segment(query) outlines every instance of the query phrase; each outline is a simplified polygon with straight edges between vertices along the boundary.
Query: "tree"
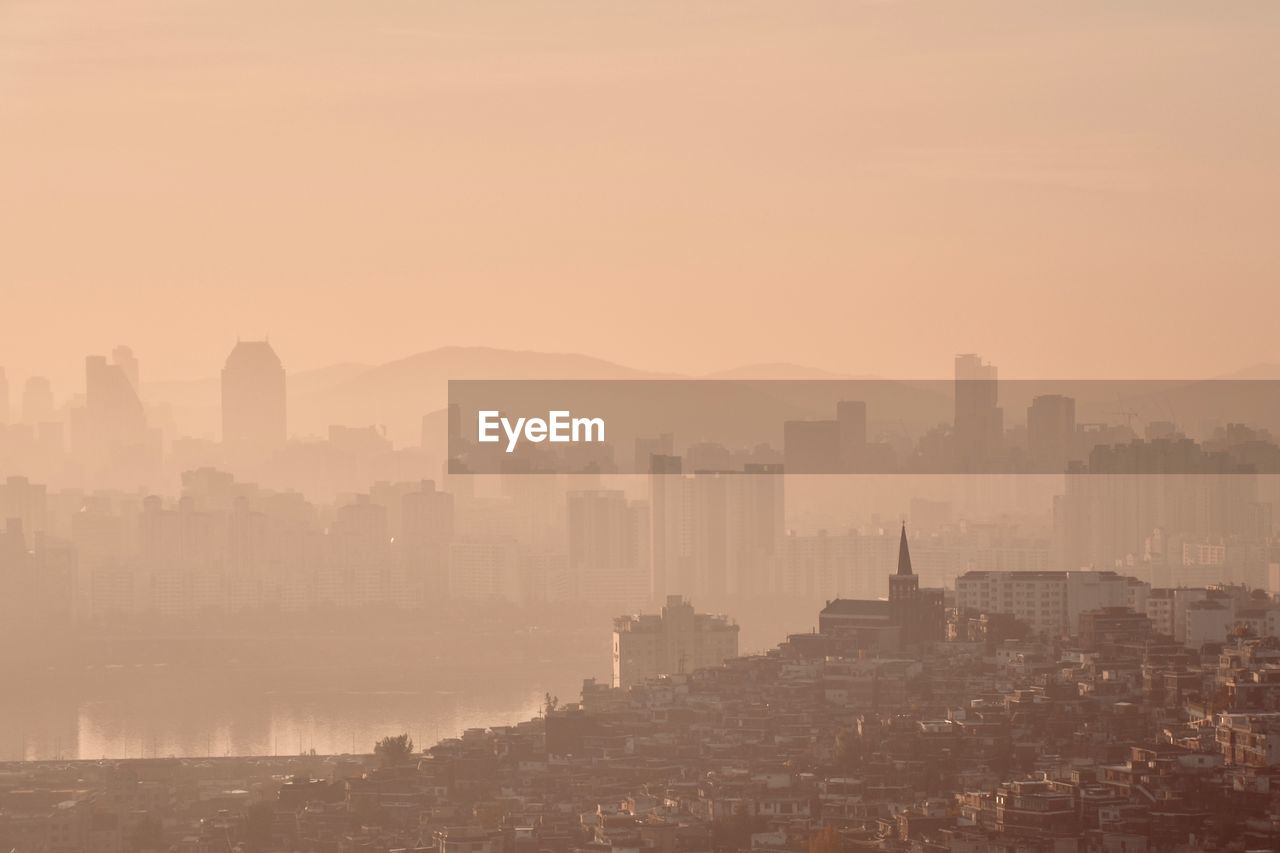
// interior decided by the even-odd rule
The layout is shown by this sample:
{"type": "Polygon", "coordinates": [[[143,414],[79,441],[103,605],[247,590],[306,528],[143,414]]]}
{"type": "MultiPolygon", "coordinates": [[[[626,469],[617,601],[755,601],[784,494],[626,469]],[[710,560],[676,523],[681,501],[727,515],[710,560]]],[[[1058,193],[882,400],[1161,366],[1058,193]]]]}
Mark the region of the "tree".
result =
{"type": "Polygon", "coordinates": [[[406,762],[412,755],[414,751],[414,743],[407,733],[396,736],[388,736],[381,739],[375,746],[374,752],[381,760],[384,767],[393,767],[406,762]]]}
{"type": "Polygon", "coordinates": [[[558,698],[547,692],[544,699],[544,714],[548,716],[558,708],[559,702],[558,698]]]}

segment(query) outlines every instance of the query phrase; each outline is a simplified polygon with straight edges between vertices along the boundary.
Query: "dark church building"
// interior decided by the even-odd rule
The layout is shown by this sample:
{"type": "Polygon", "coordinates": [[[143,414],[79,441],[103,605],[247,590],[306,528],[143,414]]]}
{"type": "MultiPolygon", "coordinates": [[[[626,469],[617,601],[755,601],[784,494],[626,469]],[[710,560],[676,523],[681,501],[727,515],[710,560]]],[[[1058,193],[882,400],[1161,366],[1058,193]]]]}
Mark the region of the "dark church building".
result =
{"type": "Polygon", "coordinates": [[[946,635],[946,625],[943,590],[919,587],[919,578],[912,569],[908,543],[904,525],[902,529],[896,573],[889,577],[889,600],[834,599],[825,606],[819,615],[819,632],[842,645],[856,649],[891,651],[916,644],[943,641],[946,635]]]}

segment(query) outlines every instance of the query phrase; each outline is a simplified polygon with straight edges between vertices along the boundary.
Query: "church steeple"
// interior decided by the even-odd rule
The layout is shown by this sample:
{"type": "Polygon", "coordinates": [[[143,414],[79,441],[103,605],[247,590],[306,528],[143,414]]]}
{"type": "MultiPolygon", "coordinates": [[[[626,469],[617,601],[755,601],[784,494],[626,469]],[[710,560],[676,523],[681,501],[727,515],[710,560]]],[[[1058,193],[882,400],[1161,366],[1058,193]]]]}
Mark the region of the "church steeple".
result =
{"type": "Polygon", "coordinates": [[[907,537],[905,530],[905,521],[902,526],[897,567],[897,576],[910,576],[914,574],[912,568],[907,537]]]}
{"type": "Polygon", "coordinates": [[[908,542],[904,522],[900,537],[897,571],[889,576],[889,605],[892,621],[901,628],[902,643],[907,644],[918,642],[923,635],[922,622],[923,614],[919,588],[919,577],[913,573],[908,542]]]}

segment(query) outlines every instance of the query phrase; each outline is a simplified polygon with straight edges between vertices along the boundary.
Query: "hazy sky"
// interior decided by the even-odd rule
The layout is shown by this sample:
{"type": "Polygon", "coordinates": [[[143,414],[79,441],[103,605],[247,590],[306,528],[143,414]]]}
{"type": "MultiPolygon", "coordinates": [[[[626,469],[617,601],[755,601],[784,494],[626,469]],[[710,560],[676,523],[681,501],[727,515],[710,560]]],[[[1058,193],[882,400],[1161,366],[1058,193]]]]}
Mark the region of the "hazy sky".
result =
{"type": "Polygon", "coordinates": [[[0,0],[0,361],[15,379],[36,371],[79,384],[82,355],[130,342],[151,378],[213,375],[237,335],[269,335],[290,370],[349,360],[381,361],[449,343],[580,351],[646,368],[695,372],[776,359],[879,375],[946,376],[954,352],[977,350],[1017,376],[1204,376],[1261,361],[1278,361],[1280,170],[1280,3],[1261,2],[883,2],[780,0],[399,0],[0,0]]]}

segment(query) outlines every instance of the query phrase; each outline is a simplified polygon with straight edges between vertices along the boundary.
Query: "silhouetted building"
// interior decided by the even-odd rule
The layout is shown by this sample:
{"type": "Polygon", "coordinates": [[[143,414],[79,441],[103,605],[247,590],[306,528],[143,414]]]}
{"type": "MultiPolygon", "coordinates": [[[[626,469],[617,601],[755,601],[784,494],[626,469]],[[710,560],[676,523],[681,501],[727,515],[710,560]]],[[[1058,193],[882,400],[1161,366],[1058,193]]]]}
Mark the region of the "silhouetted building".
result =
{"type": "Polygon", "coordinates": [[[649,506],[643,502],[628,502],[621,490],[570,491],[567,496],[568,561],[570,592],[576,599],[635,607],[647,601],[650,593],[648,548],[649,544],[649,506]]]}
{"type": "Polygon", "coordinates": [[[866,403],[861,401],[839,401],[836,408],[836,417],[839,434],[839,448],[841,471],[856,471],[863,467],[867,450],[867,410],[866,403]]]}
{"type": "Polygon", "coordinates": [[[22,418],[24,422],[31,424],[40,424],[53,420],[55,407],[51,383],[46,377],[34,376],[28,378],[24,386],[22,401],[22,418]]]}
{"type": "Polygon", "coordinates": [[[450,544],[449,557],[449,594],[452,599],[464,601],[506,600],[512,602],[521,601],[527,592],[521,582],[520,550],[514,539],[502,537],[456,541],[450,544]]]}
{"type": "Polygon", "coordinates": [[[890,652],[904,645],[942,641],[946,636],[946,619],[942,589],[920,588],[918,576],[913,572],[907,537],[904,524],[900,537],[897,569],[889,578],[889,600],[836,599],[828,602],[819,615],[819,631],[860,649],[868,647],[890,652]]]}
{"type": "Polygon", "coordinates": [[[1087,466],[1073,464],[1065,480],[1065,493],[1055,501],[1055,533],[1065,566],[1072,569],[1086,566],[1107,567],[1143,559],[1151,533],[1159,528],[1165,540],[1184,538],[1209,542],[1238,536],[1241,540],[1261,540],[1271,531],[1270,508],[1258,500],[1258,476],[1224,452],[1207,452],[1197,442],[1185,439],[1133,440],[1126,444],[1093,447],[1087,466]],[[1151,476],[1175,473],[1179,476],[1151,476]]]}
{"type": "Polygon", "coordinates": [[[1070,457],[1075,434],[1075,399],[1054,394],[1035,397],[1027,411],[1027,432],[1028,460],[1034,472],[1064,472],[1070,457]]]}
{"type": "Polygon", "coordinates": [[[139,391],[140,383],[140,370],[139,363],[131,348],[124,345],[119,345],[112,349],[112,362],[118,366],[135,391],[139,391]]]}
{"type": "Polygon", "coordinates": [[[955,358],[955,409],[954,432],[956,460],[960,470],[979,470],[994,459],[1000,450],[1003,434],[1003,414],[998,405],[997,368],[993,365],[985,364],[978,355],[964,354],[955,358]]]}
{"type": "Polygon", "coordinates": [[[891,620],[900,627],[903,642],[909,644],[942,641],[945,637],[945,616],[943,590],[939,589],[920,589],[919,578],[913,571],[906,532],[903,524],[900,540],[897,570],[889,579],[889,607],[891,620]]]}
{"type": "Polygon", "coordinates": [[[646,473],[650,471],[650,458],[655,455],[671,457],[674,453],[674,436],[670,433],[665,433],[654,437],[639,437],[635,439],[634,450],[634,472],[639,473],[646,473]]]}
{"type": "Polygon", "coordinates": [[[783,423],[784,465],[788,473],[799,474],[838,472],[841,459],[841,423],[837,420],[790,420],[783,423]]]}
{"type": "Polygon", "coordinates": [[[234,452],[262,455],[278,448],[285,443],[287,435],[286,396],[286,373],[278,357],[268,342],[264,341],[238,341],[226,361],[221,374],[222,426],[222,442],[234,452]]]}
{"type": "Polygon", "coordinates": [[[127,347],[117,347],[114,354],[124,362],[109,362],[102,356],[86,357],[86,390],[84,406],[72,411],[73,447],[80,456],[98,470],[127,477],[133,482],[144,479],[142,473],[159,463],[160,441],[159,432],[149,429],[145,411],[132,378],[137,376],[137,363],[127,347]]]}
{"type": "Polygon", "coordinates": [[[685,577],[690,553],[686,517],[688,479],[682,476],[682,459],[678,456],[653,453],[648,456],[651,522],[650,526],[651,594],[652,600],[661,600],[674,591],[684,592],[685,577]]]}

